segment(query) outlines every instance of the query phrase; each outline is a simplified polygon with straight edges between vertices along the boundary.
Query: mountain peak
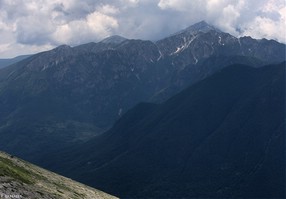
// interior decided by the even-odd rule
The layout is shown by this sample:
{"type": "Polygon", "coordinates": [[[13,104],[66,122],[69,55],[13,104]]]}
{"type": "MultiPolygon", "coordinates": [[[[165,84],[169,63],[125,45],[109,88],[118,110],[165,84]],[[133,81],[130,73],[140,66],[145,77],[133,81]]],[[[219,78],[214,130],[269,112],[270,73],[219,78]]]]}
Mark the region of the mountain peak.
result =
{"type": "Polygon", "coordinates": [[[205,20],[201,21],[192,25],[185,29],[174,34],[175,35],[180,34],[185,32],[192,33],[196,33],[201,32],[205,33],[210,31],[213,30],[218,31],[216,32],[221,32],[220,30],[213,26],[209,24],[205,21],[203,21],[205,20]]]}
{"type": "Polygon", "coordinates": [[[68,45],[64,44],[65,45],[61,45],[52,50],[53,51],[57,53],[63,53],[70,52],[72,49],[72,47],[68,45]]]}
{"type": "Polygon", "coordinates": [[[113,35],[113,36],[108,37],[102,40],[101,42],[104,43],[108,43],[106,44],[110,43],[117,44],[121,43],[126,40],[127,40],[127,39],[121,36],[117,35],[113,35]]]}
{"type": "Polygon", "coordinates": [[[61,45],[55,48],[56,49],[62,50],[63,49],[70,49],[71,47],[71,46],[64,44],[62,45],[61,45]]]}
{"type": "Polygon", "coordinates": [[[191,26],[184,30],[187,30],[185,31],[198,32],[203,32],[205,33],[211,31],[209,30],[213,30],[221,32],[220,30],[209,24],[203,20],[203,21],[198,22],[191,26]]]}

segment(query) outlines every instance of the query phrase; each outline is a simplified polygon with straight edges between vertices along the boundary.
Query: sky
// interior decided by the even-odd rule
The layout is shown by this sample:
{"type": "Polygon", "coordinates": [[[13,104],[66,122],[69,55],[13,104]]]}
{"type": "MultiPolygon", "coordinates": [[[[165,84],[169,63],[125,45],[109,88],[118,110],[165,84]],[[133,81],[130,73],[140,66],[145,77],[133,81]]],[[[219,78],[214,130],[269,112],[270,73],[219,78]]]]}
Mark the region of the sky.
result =
{"type": "Polygon", "coordinates": [[[286,9],[285,0],[0,0],[0,58],[9,58],[21,55],[30,54],[51,49],[57,46],[64,44],[74,46],[90,42],[97,42],[111,35],[119,35],[131,39],[139,39],[158,40],[187,27],[195,23],[203,20],[225,32],[227,32],[237,37],[244,36],[250,36],[257,39],[264,38],[276,40],[286,44],[285,32],[286,26],[286,9]]]}

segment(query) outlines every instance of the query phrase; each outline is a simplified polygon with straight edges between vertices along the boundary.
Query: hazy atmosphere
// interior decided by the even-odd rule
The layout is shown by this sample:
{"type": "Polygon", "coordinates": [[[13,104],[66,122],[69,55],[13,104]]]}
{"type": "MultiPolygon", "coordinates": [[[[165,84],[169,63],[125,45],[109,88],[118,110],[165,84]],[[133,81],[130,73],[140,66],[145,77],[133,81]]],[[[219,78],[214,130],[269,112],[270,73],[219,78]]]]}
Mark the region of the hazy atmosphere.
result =
{"type": "Polygon", "coordinates": [[[33,53],[53,48],[62,44],[67,44],[73,46],[93,41],[96,42],[111,35],[117,34],[129,38],[136,38],[154,40],[159,39],[202,20],[214,25],[223,31],[228,32],[236,36],[242,36],[247,35],[257,38],[263,38],[274,39],[279,41],[285,43],[285,17],[286,9],[284,0],[254,0],[250,1],[242,0],[156,0],[86,0],[82,1],[70,0],[0,0],[0,58],[13,57],[19,55],[33,53]]]}

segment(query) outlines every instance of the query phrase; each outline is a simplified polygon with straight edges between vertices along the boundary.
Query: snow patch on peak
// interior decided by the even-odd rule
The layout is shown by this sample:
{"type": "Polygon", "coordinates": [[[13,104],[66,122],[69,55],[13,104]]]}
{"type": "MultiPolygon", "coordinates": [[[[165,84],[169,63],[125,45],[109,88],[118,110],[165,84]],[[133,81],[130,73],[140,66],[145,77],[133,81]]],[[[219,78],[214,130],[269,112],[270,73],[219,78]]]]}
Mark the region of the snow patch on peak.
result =
{"type": "Polygon", "coordinates": [[[171,55],[173,55],[181,52],[188,48],[193,41],[197,38],[197,36],[193,36],[190,40],[187,40],[186,37],[183,37],[184,42],[181,46],[177,47],[176,51],[170,54],[171,55]]]}
{"type": "Polygon", "coordinates": [[[159,58],[158,56],[157,61],[159,61],[163,56],[162,52],[158,49],[159,53],[159,58]]]}

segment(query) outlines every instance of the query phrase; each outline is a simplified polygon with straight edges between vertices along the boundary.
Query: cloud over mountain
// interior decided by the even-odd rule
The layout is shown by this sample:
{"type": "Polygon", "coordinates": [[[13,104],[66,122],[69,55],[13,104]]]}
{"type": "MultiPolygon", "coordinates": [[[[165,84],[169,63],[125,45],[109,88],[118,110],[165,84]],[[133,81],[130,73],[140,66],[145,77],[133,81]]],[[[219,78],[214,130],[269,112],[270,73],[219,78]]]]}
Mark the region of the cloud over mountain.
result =
{"type": "Polygon", "coordinates": [[[110,35],[117,34],[130,38],[138,38],[155,40],[170,34],[201,20],[205,20],[223,30],[236,36],[241,35],[248,35],[258,38],[265,37],[269,39],[274,39],[285,43],[285,17],[286,9],[284,0],[259,0],[249,1],[243,0],[239,1],[229,0],[144,0],[109,0],[105,1],[101,0],[97,1],[87,0],[83,1],[69,0],[44,0],[40,1],[30,0],[2,0],[0,3],[0,51],[1,57],[33,52],[48,49],[61,44],[77,45],[83,43],[93,41],[98,41],[110,35]]]}

